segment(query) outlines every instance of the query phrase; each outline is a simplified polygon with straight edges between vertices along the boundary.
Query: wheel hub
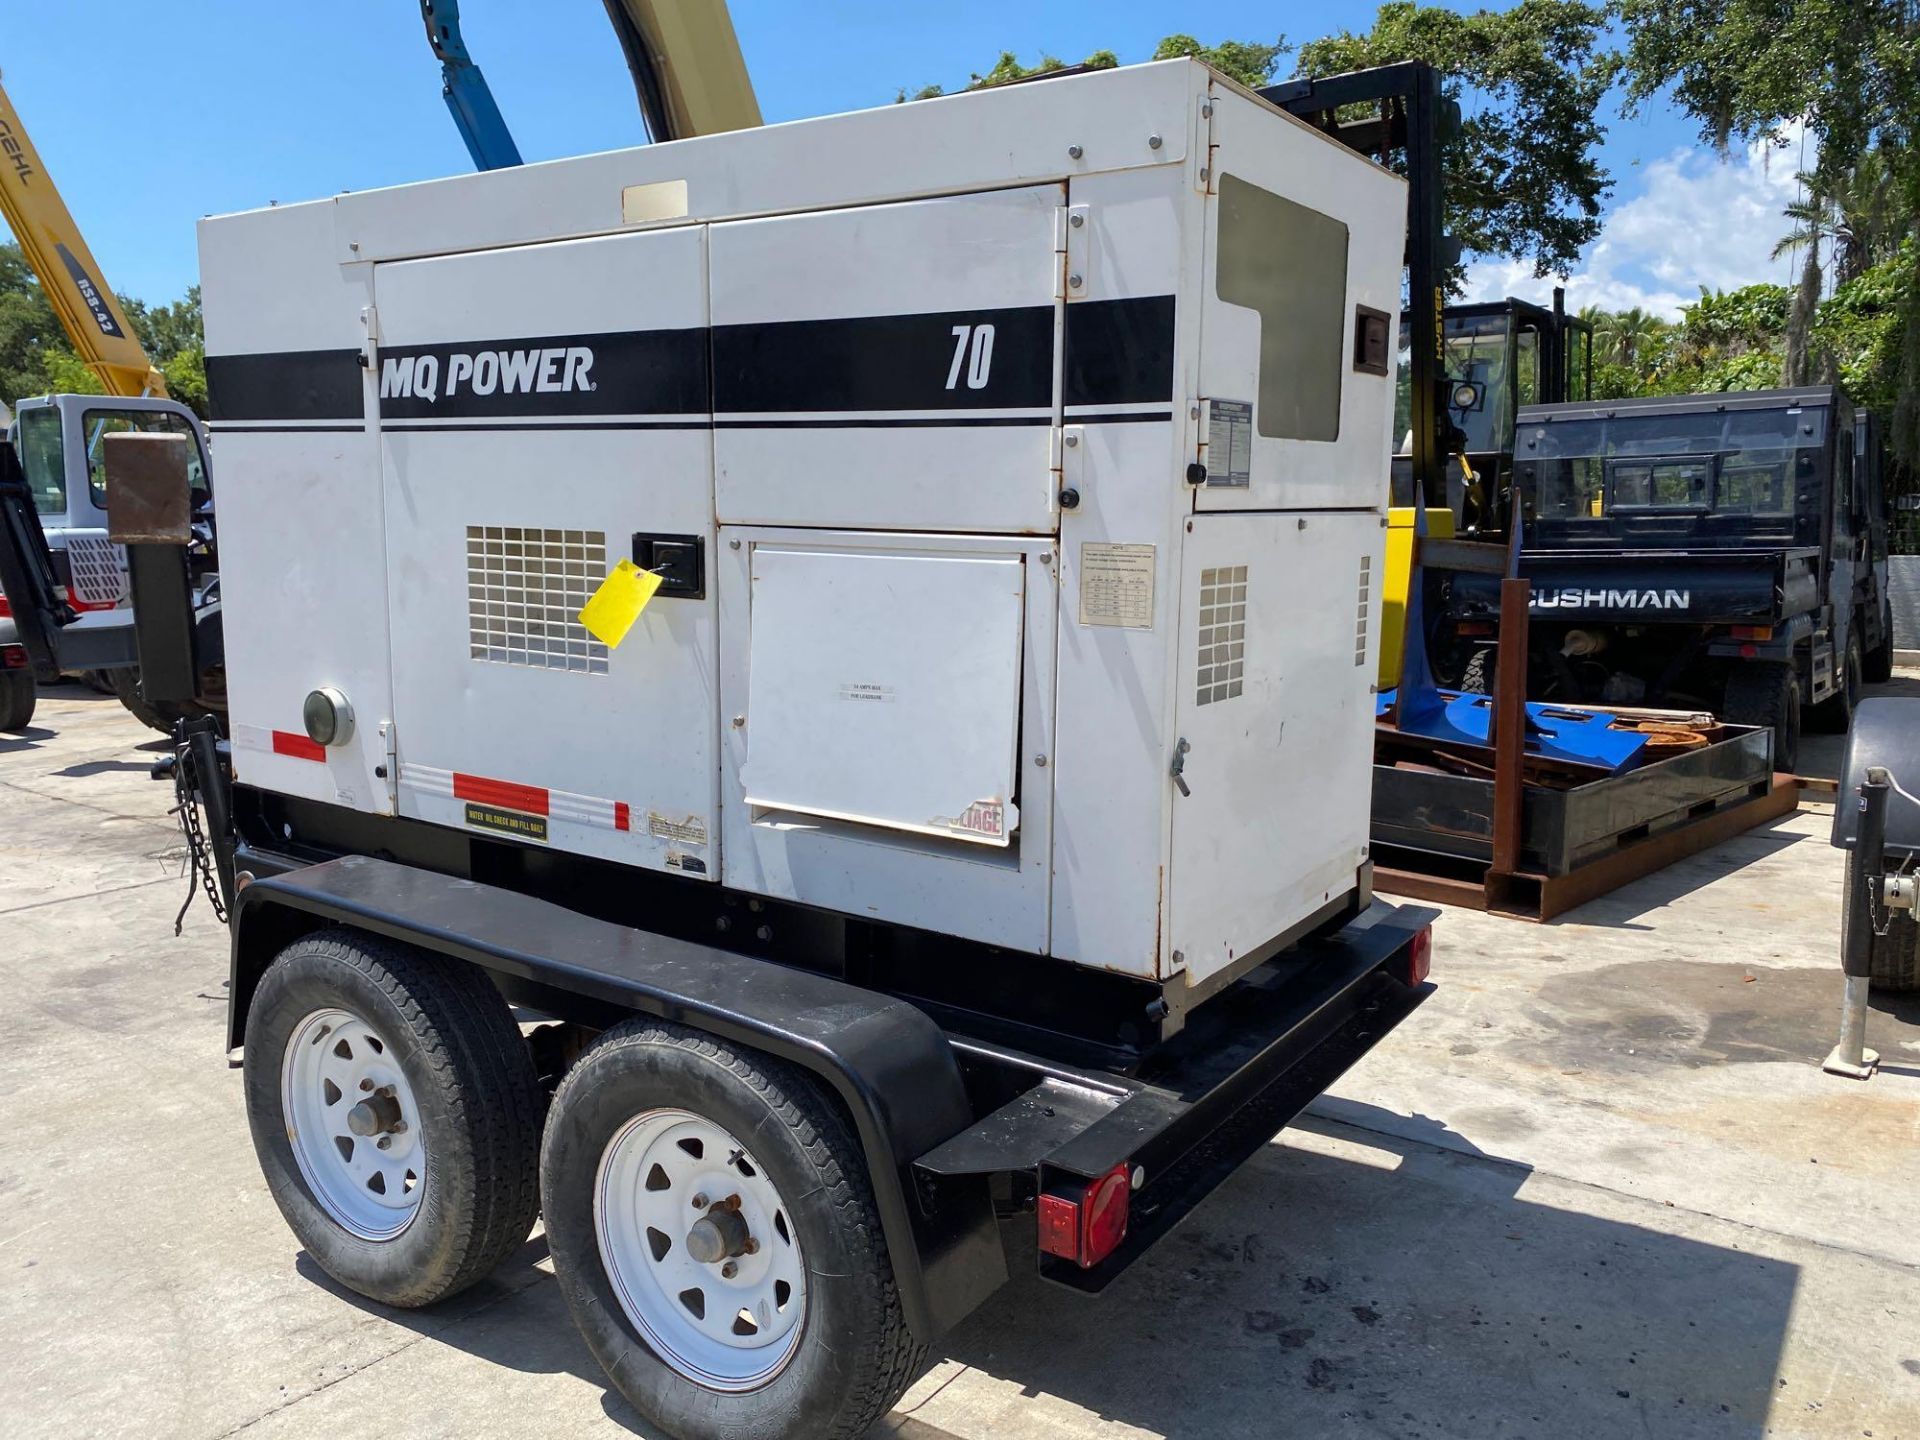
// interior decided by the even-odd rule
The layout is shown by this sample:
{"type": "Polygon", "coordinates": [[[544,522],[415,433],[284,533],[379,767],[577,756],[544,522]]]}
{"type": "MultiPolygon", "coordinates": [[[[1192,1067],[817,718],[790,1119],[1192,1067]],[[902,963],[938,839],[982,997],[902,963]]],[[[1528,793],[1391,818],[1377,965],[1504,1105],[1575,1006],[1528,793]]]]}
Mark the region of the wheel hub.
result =
{"type": "Polygon", "coordinates": [[[385,1038],[356,1015],[338,1008],[314,1011],[294,1027],[283,1056],[281,1083],[282,1110],[290,1148],[311,1196],[328,1218],[355,1236],[370,1240],[388,1240],[404,1231],[419,1211],[427,1174],[427,1156],[419,1133],[418,1109],[412,1090],[385,1038]]]}
{"type": "Polygon", "coordinates": [[[731,1203],[724,1201],[714,1204],[703,1217],[690,1228],[685,1239],[687,1254],[698,1263],[714,1264],[749,1253],[757,1247],[739,1210],[739,1196],[733,1196],[731,1203]]]}
{"type": "Polygon", "coordinates": [[[602,1154],[595,1188],[594,1215],[600,1258],[622,1310],[647,1346],[674,1371],[709,1390],[737,1393],[758,1388],[773,1379],[791,1360],[803,1334],[808,1294],[807,1272],[796,1228],[783,1196],[759,1162],[724,1127],[687,1111],[663,1108],[638,1114],[617,1131],[602,1154]]]}

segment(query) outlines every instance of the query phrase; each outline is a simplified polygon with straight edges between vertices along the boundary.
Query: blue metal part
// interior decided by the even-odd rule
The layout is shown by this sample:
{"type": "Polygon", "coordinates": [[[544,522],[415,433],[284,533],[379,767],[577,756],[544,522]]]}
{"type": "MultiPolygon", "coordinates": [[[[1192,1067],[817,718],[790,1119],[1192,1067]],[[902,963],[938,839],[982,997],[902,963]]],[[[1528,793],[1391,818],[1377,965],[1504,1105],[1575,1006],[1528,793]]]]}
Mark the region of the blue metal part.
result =
{"type": "Polygon", "coordinates": [[[481,71],[468,54],[460,29],[458,0],[421,0],[421,13],[434,54],[442,62],[443,96],[477,169],[488,170],[521,165],[522,158],[481,71]]]}
{"type": "MultiPolygon", "coordinates": [[[[1376,718],[1391,718],[1399,732],[1446,744],[1489,747],[1492,713],[1491,696],[1441,689],[1434,680],[1428,659],[1419,540],[1428,534],[1424,496],[1415,490],[1415,556],[1408,582],[1399,686],[1376,697],[1376,718]]],[[[1612,729],[1612,718],[1530,702],[1525,706],[1527,754],[1569,763],[1602,767],[1611,773],[1629,766],[1646,744],[1646,735],[1612,729]]],[[[1520,527],[1517,507],[1509,532],[1508,575],[1517,574],[1520,527]]]]}
{"type": "MultiPolygon", "coordinates": [[[[1611,773],[1630,767],[1648,740],[1644,733],[1612,729],[1614,716],[1562,709],[1549,703],[1527,702],[1527,755],[1579,765],[1598,766],[1611,773]]],[[[1488,748],[1492,705],[1491,696],[1437,689],[1430,693],[1439,705],[1437,715],[1425,718],[1418,730],[1410,731],[1402,720],[1400,730],[1444,743],[1488,748]]],[[[1394,705],[1396,692],[1388,691],[1377,698],[1376,718],[1386,718],[1394,705]]]]}

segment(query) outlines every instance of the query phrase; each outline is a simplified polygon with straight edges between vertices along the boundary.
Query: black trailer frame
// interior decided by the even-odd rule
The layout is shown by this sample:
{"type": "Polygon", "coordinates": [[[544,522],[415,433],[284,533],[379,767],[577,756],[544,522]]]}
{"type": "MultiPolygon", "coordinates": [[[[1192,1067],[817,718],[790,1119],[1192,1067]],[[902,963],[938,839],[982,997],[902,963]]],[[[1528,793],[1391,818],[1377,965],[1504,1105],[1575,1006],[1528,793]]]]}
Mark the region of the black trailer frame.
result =
{"type": "MultiPolygon", "coordinates": [[[[999,1221],[1051,1190],[1129,1167],[1135,1220],[1118,1250],[1089,1269],[1040,1253],[1040,1274],[1085,1292],[1102,1289],[1434,992],[1423,974],[1433,911],[1373,904],[1356,923],[1284,950],[1192,1012],[1180,1034],[1154,1047],[1123,1047],[1022,1026],[1027,1045],[1010,1044],[988,1010],[924,1003],[795,962],[609,921],[510,886],[470,878],[497,854],[526,847],[439,831],[470,859],[454,873],[367,853],[318,854],[212,837],[235,873],[227,1043],[239,1046],[258,979],[285,946],[316,929],[349,926],[481,967],[508,1001],[526,1010],[597,1031],[640,1013],[687,1024],[801,1066],[851,1117],[866,1159],[908,1326],[925,1342],[952,1328],[1009,1277],[999,1221]]],[[[690,923],[703,902],[717,907],[710,926],[743,900],[699,883],[664,877],[645,907],[665,923],[690,923]]],[[[542,888],[565,893],[598,882],[591,863],[543,853],[573,875],[540,866],[542,888]]],[[[241,829],[255,828],[264,794],[237,787],[233,799],[241,829]]],[[[767,904],[754,934],[792,926],[804,907],[767,904]]],[[[402,849],[437,827],[389,820],[402,849]]],[[[790,951],[819,963],[819,932],[790,951]]]]}

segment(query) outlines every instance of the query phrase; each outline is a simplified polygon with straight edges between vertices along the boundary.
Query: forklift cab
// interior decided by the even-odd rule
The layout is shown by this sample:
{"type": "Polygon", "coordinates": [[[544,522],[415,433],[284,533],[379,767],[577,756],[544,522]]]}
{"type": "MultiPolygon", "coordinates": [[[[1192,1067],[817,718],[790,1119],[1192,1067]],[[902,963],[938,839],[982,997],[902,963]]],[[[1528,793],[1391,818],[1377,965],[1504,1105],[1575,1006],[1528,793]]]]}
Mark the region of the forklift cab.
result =
{"type": "MultiPolygon", "coordinates": [[[[1591,398],[1592,326],[1566,312],[1558,289],[1552,309],[1517,299],[1446,307],[1442,329],[1442,409],[1452,433],[1450,451],[1459,457],[1446,471],[1445,494],[1427,494],[1426,504],[1451,510],[1459,535],[1497,530],[1506,511],[1501,499],[1511,469],[1517,413],[1525,405],[1591,398]]],[[[1393,505],[1413,505],[1410,327],[1402,316],[1395,432],[1400,439],[1393,467],[1393,505]]]]}
{"type": "Polygon", "coordinates": [[[55,572],[75,610],[115,608],[127,597],[125,552],[107,539],[107,483],[103,442],[109,434],[133,431],[183,434],[191,441],[189,472],[195,515],[210,511],[212,496],[205,432],[192,412],[176,401],[158,397],[123,397],[62,393],[19,401],[11,433],[42,528],[53,552],[55,572]]]}

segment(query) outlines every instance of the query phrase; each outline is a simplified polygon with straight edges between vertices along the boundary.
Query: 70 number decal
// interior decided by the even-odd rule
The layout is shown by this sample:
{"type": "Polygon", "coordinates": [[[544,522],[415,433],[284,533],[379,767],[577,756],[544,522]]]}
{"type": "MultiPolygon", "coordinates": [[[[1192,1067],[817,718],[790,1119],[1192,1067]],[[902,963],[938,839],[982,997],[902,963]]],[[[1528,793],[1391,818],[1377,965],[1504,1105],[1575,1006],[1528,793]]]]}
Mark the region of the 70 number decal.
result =
{"type": "Polygon", "coordinates": [[[956,342],[944,389],[956,391],[964,370],[966,387],[972,390],[984,389],[989,381],[996,327],[988,322],[975,325],[953,325],[951,332],[956,342]]]}

